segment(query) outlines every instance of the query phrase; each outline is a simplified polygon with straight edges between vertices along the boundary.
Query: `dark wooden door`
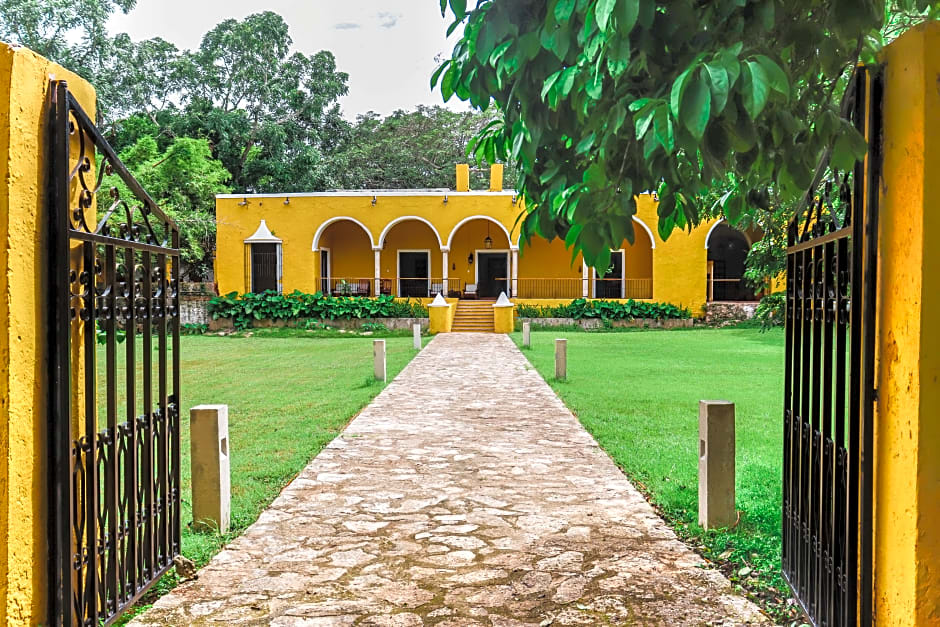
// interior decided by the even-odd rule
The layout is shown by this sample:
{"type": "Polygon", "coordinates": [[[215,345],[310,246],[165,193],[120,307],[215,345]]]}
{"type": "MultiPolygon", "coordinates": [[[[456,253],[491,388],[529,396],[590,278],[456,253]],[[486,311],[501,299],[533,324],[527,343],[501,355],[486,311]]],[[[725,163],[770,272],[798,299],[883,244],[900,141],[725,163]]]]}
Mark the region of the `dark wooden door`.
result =
{"type": "Polygon", "coordinates": [[[252,244],[252,292],[257,293],[263,292],[269,290],[277,290],[277,244],[252,244]]]}
{"type": "Polygon", "coordinates": [[[478,289],[480,297],[497,297],[500,292],[507,292],[508,262],[507,253],[478,253],[478,259],[479,267],[478,271],[479,285],[478,289]]]}

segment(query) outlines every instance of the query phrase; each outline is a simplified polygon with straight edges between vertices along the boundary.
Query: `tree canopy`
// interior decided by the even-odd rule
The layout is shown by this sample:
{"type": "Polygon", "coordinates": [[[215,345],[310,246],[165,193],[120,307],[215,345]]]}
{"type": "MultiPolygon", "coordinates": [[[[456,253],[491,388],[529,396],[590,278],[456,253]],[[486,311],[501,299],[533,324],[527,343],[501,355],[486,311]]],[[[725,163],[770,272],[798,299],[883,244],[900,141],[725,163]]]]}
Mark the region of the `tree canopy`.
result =
{"type": "Polygon", "coordinates": [[[786,0],[479,0],[471,11],[464,0],[441,0],[442,16],[449,8],[454,17],[450,32],[463,26],[463,35],[432,78],[446,101],[454,95],[485,111],[494,104],[501,117],[478,136],[474,154],[517,163],[528,212],[521,227],[524,236],[562,237],[597,267],[607,267],[610,247],[633,236],[634,193],[658,192],[660,235],[698,223],[706,195],[717,186],[728,190],[719,199],[725,215],[734,222],[746,209],[790,202],[809,187],[821,152],[832,145],[834,166],[848,166],[865,153],[865,141],[839,113],[837,95],[844,89],[849,71],[860,61],[871,61],[883,40],[881,29],[894,9],[920,16],[936,13],[935,2],[924,0],[786,0]]]}
{"type": "MultiPolygon", "coordinates": [[[[457,112],[441,107],[418,106],[414,111],[397,111],[384,118],[373,112],[359,116],[349,135],[335,155],[336,185],[342,188],[450,188],[454,185],[455,165],[466,161],[466,149],[472,138],[495,117],[490,113],[457,112]]],[[[476,189],[487,189],[489,184],[489,167],[480,167],[471,171],[471,188],[476,189]]],[[[515,182],[509,171],[504,186],[511,187],[515,182]]]]}

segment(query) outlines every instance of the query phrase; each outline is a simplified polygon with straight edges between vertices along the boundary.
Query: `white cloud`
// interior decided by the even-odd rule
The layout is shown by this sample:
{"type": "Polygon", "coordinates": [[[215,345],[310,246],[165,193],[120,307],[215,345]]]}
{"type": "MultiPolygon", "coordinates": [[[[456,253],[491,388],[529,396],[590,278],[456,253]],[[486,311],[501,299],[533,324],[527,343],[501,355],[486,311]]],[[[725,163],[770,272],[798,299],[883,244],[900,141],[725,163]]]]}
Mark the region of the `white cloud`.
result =
{"type": "MultiPolygon", "coordinates": [[[[137,7],[128,14],[115,16],[110,23],[111,33],[126,32],[135,40],[160,36],[182,48],[198,48],[202,35],[225,18],[240,19],[262,10],[270,10],[281,14],[289,26],[295,49],[307,54],[327,49],[335,54],[338,69],[349,74],[349,94],[340,101],[347,119],[371,110],[386,115],[397,109],[412,109],[419,104],[442,104],[440,93],[430,91],[429,79],[437,65],[435,56],[448,56],[457,37],[445,38],[448,22],[441,17],[437,3],[426,0],[396,0],[391,11],[387,0],[271,0],[261,5],[248,0],[138,0],[137,7]]],[[[466,110],[465,104],[453,99],[447,106],[466,110]]]]}

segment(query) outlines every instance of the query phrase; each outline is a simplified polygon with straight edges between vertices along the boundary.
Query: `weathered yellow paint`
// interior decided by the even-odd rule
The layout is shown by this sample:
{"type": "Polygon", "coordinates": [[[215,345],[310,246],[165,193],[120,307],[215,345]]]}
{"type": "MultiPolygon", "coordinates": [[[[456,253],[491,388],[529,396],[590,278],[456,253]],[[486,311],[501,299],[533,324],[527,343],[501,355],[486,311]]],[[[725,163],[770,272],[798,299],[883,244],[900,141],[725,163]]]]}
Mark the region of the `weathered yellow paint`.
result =
{"type": "Polygon", "coordinates": [[[48,305],[45,296],[48,291],[46,181],[48,166],[47,110],[50,78],[66,79],[72,92],[87,112],[94,116],[96,94],[86,81],[29,51],[0,43],[0,228],[0,319],[5,322],[0,338],[0,544],[0,613],[9,625],[34,625],[46,621],[48,577],[47,516],[47,400],[49,389],[45,373],[47,346],[45,339],[48,305]]]}
{"type": "Polygon", "coordinates": [[[494,331],[497,333],[510,333],[514,331],[515,311],[515,306],[494,306],[494,331]]]}
{"type": "Polygon", "coordinates": [[[933,22],[911,30],[885,49],[884,154],[880,228],[878,363],[877,383],[879,394],[875,423],[875,521],[874,526],[875,620],[878,625],[940,625],[940,455],[940,323],[940,250],[936,244],[940,236],[940,192],[935,183],[940,177],[940,24],[933,22]]]}

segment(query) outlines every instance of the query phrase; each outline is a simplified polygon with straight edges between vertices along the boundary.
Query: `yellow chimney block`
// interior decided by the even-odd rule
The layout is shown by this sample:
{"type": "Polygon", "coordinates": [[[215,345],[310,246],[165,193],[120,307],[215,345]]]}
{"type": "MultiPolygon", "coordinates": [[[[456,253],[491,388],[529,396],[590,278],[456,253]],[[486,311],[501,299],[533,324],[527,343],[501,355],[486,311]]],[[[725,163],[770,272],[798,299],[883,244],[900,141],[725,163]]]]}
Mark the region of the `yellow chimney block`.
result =
{"type": "Polygon", "coordinates": [[[503,191],[503,164],[492,164],[490,168],[490,187],[489,191],[494,192],[499,192],[503,191]]]}
{"type": "Polygon", "coordinates": [[[460,192],[465,192],[470,191],[469,164],[456,164],[456,187],[455,191],[460,192]]]}

